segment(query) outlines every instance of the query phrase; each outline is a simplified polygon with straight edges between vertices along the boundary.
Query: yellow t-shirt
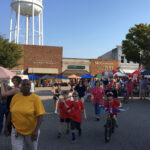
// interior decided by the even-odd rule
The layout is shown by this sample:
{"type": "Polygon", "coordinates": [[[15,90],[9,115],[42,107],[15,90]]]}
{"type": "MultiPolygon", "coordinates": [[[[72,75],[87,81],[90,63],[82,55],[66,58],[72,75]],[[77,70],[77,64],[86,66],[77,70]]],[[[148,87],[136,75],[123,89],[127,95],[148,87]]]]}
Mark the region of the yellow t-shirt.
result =
{"type": "Polygon", "coordinates": [[[13,98],[10,105],[10,109],[12,121],[13,124],[16,129],[17,132],[23,135],[28,135],[32,134],[35,128],[36,128],[37,122],[37,117],[41,115],[45,114],[45,110],[41,101],[40,97],[37,95],[32,93],[30,96],[23,96],[23,94],[21,93],[17,94],[16,94],[13,98]]]}

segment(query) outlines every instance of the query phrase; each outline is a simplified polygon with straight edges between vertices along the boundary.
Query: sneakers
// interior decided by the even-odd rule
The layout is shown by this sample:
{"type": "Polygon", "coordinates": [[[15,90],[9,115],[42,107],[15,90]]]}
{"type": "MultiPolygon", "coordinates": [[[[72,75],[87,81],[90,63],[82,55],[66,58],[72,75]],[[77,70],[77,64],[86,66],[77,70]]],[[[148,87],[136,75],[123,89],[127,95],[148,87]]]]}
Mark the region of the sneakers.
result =
{"type": "Polygon", "coordinates": [[[74,144],[76,143],[76,139],[74,137],[74,140],[73,138],[71,143],[74,144]]]}
{"type": "Polygon", "coordinates": [[[78,136],[81,136],[82,135],[81,128],[78,133],[78,136]]]}
{"type": "Polygon", "coordinates": [[[99,119],[97,116],[96,121],[100,121],[100,117],[99,119]]]}
{"type": "Polygon", "coordinates": [[[61,133],[58,133],[57,138],[61,138],[61,133]]]}

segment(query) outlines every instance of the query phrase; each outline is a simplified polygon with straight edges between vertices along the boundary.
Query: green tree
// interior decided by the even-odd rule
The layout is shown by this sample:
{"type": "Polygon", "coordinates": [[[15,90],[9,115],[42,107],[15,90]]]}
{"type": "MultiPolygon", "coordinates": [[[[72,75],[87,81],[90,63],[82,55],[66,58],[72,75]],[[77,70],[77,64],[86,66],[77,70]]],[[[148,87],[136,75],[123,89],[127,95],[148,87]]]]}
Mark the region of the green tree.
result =
{"type": "Polygon", "coordinates": [[[9,43],[8,39],[6,39],[2,36],[0,36],[0,66],[2,66],[6,68],[9,68],[10,69],[19,65],[18,62],[19,60],[22,56],[22,51],[20,46],[14,43],[9,43]]]}
{"type": "Polygon", "coordinates": [[[123,53],[128,61],[132,61],[136,63],[141,63],[144,67],[146,69],[150,69],[150,25],[145,24],[141,24],[137,25],[137,23],[135,26],[129,29],[129,33],[126,35],[126,39],[122,41],[122,47],[123,53]]]}

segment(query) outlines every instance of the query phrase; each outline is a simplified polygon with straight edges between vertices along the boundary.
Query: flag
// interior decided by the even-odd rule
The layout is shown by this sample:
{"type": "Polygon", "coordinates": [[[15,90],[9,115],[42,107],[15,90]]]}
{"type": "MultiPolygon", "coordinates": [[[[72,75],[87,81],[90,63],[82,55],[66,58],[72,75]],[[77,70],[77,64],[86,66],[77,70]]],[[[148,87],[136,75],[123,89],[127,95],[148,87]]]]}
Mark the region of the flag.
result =
{"type": "Polygon", "coordinates": [[[138,75],[140,75],[142,70],[142,66],[140,62],[139,64],[138,73],[138,75]]]}

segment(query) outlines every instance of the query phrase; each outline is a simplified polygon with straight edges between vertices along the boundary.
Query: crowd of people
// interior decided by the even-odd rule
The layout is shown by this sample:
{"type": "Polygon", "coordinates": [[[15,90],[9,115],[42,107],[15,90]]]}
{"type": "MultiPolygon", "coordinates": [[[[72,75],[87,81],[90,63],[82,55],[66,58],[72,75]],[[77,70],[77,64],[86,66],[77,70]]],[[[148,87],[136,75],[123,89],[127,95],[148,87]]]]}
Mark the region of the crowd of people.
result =
{"type": "MultiPolygon", "coordinates": [[[[101,109],[105,107],[110,112],[112,111],[114,115],[114,119],[116,123],[116,127],[118,127],[117,114],[120,110],[117,108],[121,106],[121,102],[118,100],[118,96],[126,97],[130,98],[131,103],[134,97],[135,96],[139,96],[139,100],[146,99],[149,95],[150,89],[147,81],[146,78],[142,77],[141,78],[139,82],[139,86],[137,88],[137,81],[130,78],[118,79],[113,79],[107,80],[109,79],[99,80],[93,79],[89,80],[87,79],[83,80],[79,80],[76,84],[72,85],[70,91],[68,92],[65,91],[61,92],[61,87],[60,86],[57,88],[53,87],[52,90],[55,105],[54,105],[56,109],[56,102],[55,104],[56,98],[55,98],[57,95],[57,101],[61,101],[58,103],[59,115],[60,119],[60,123],[58,131],[58,138],[60,138],[62,134],[62,128],[64,121],[65,123],[66,121],[67,125],[66,133],[69,133],[69,129],[71,129],[72,134],[72,138],[73,142],[76,138],[75,133],[75,128],[78,129],[78,135],[81,136],[81,113],[84,112],[84,115],[85,119],[87,118],[86,113],[86,111],[84,107],[84,103],[85,101],[93,103],[95,111],[95,118],[98,122],[99,121],[101,117],[101,109]],[[63,93],[62,94],[63,98],[61,100],[59,97],[61,93],[63,93]],[[135,89],[135,88],[140,92],[138,93],[134,93],[135,89]]],[[[54,113],[58,113],[58,111],[55,109],[54,113]]]]}
{"type": "MultiPolygon", "coordinates": [[[[139,86],[137,86],[137,81],[130,78],[116,79],[103,79],[99,80],[93,79],[86,79],[77,81],[74,85],[71,85],[71,89],[69,91],[63,91],[60,85],[56,86],[58,87],[53,86],[51,91],[53,95],[54,105],[54,113],[59,115],[60,120],[57,138],[61,138],[62,134],[62,127],[65,121],[66,125],[66,134],[69,134],[71,132],[73,143],[76,139],[76,128],[78,131],[78,136],[82,136],[82,130],[81,126],[82,118],[82,111],[86,120],[87,118],[86,109],[84,106],[85,101],[93,103],[95,112],[95,120],[99,121],[101,117],[101,109],[106,107],[107,113],[114,113],[114,119],[116,123],[116,127],[118,126],[117,115],[119,111],[120,101],[118,100],[118,96],[131,97],[130,100],[131,101],[135,95],[135,89],[139,90],[139,96],[138,94],[140,100],[145,99],[149,96],[150,90],[150,86],[145,78],[142,76],[139,82],[139,86]],[[61,94],[63,98],[59,98],[61,94]]],[[[15,87],[10,88],[4,80],[0,82],[1,87],[0,92],[0,136],[2,133],[4,116],[6,116],[6,120],[4,130],[5,136],[11,135],[11,142],[12,150],[22,150],[24,146],[29,150],[37,150],[38,140],[40,133],[40,126],[42,121],[42,117],[45,113],[44,107],[39,96],[35,94],[31,89],[31,82],[26,79],[21,81],[21,77],[15,76],[11,79],[15,87]]]]}

